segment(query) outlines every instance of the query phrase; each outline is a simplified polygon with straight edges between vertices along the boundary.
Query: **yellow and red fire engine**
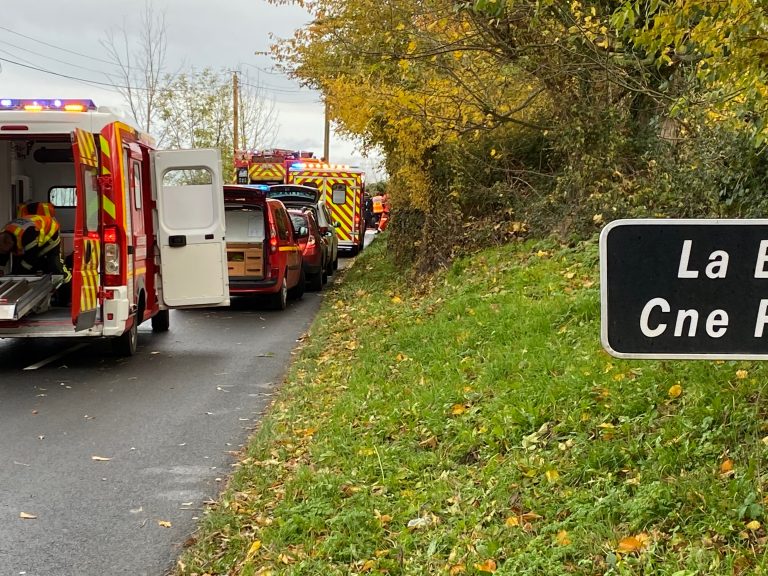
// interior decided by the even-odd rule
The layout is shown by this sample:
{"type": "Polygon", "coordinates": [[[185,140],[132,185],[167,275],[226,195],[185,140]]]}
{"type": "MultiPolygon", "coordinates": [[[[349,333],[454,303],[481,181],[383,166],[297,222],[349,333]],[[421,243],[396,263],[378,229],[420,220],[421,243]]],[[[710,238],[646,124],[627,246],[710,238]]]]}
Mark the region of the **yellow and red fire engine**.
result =
{"type": "Polygon", "coordinates": [[[336,229],[339,242],[339,249],[347,249],[354,255],[363,249],[365,237],[364,200],[365,176],[364,171],[347,166],[322,163],[293,162],[288,168],[287,183],[311,186],[320,190],[331,212],[333,219],[338,223],[336,229]]]}
{"type": "Polygon", "coordinates": [[[315,157],[313,152],[282,149],[272,149],[259,152],[240,152],[235,159],[236,183],[241,184],[296,184],[312,186],[319,189],[337,224],[336,230],[339,241],[339,248],[348,250],[354,255],[363,249],[365,237],[364,201],[365,175],[363,171],[343,165],[329,164],[315,157]]]}
{"type": "Polygon", "coordinates": [[[169,330],[169,308],[229,305],[220,151],[216,150],[156,150],[152,139],[110,110],[96,107],[91,100],[48,99],[44,100],[0,99],[0,226],[14,218],[23,203],[51,203],[59,223],[62,254],[72,273],[71,285],[62,285],[63,277],[44,272],[15,275],[11,266],[0,278],[0,338],[92,336],[112,337],[117,352],[128,355],[136,351],[138,325],[150,318],[154,332],[169,330]]]}
{"type": "Polygon", "coordinates": [[[315,158],[313,152],[305,151],[296,151],[276,148],[254,152],[239,152],[235,158],[235,183],[240,184],[259,184],[270,185],[287,183],[287,174],[289,166],[293,163],[298,162],[309,164],[320,163],[319,159],[315,158]]]}

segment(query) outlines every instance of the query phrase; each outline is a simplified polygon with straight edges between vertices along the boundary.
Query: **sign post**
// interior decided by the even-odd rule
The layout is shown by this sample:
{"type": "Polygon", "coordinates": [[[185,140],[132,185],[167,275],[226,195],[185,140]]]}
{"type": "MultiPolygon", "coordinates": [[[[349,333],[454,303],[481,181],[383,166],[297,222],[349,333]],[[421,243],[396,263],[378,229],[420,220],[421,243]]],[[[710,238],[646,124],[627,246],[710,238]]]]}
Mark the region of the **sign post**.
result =
{"type": "Polygon", "coordinates": [[[622,358],[667,359],[768,359],[768,220],[730,220],[643,219],[614,221],[604,228],[600,237],[601,307],[601,339],[603,346],[611,355],[622,358]]]}

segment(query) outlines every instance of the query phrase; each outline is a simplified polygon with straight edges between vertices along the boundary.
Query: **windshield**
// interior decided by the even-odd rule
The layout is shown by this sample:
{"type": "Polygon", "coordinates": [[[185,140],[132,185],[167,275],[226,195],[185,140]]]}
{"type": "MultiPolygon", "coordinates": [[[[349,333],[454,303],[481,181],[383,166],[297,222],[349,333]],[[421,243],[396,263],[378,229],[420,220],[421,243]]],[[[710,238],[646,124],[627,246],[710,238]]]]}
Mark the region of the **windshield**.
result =
{"type": "Polygon", "coordinates": [[[265,238],[265,231],[264,214],[261,208],[227,208],[225,213],[226,231],[226,238],[228,242],[262,242],[265,238]]]}

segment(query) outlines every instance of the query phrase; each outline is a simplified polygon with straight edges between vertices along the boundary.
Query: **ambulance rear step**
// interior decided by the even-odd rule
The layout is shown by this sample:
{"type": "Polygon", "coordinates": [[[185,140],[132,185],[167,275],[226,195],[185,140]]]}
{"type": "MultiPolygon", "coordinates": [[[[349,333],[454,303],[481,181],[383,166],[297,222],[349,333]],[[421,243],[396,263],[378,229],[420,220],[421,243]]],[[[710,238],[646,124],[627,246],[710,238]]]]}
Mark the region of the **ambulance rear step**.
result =
{"type": "Polygon", "coordinates": [[[47,308],[48,302],[46,301],[61,283],[63,277],[47,274],[43,276],[16,276],[0,277],[0,320],[19,320],[37,307],[47,308]]]}

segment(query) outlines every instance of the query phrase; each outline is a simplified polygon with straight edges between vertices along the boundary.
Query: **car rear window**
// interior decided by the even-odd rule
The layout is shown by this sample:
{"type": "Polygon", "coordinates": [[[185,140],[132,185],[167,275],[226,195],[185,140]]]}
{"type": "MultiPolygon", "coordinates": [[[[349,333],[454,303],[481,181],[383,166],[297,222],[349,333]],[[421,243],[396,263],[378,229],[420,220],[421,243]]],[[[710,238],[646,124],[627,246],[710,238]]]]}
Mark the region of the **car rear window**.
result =
{"type": "Polygon", "coordinates": [[[308,227],[308,224],[306,216],[290,212],[290,217],[292,221],[295,230],[299,230],[300,227],[308,227]]]}
{"type": "Polygon", "coordinates": [[[227,208],[225,213],[226,231],[226,240],[229,242],[262,242],[265,238],[264,212],[259,208],[227,208]]]}

